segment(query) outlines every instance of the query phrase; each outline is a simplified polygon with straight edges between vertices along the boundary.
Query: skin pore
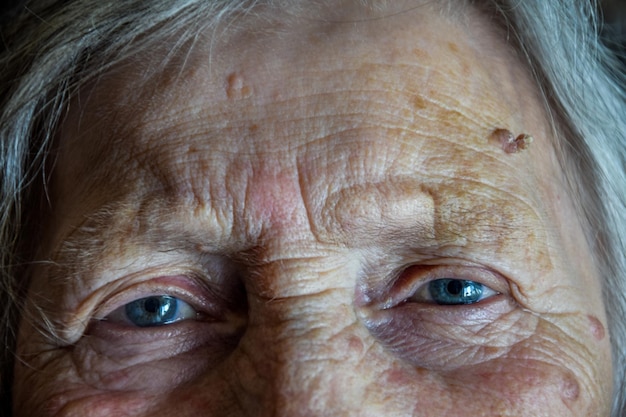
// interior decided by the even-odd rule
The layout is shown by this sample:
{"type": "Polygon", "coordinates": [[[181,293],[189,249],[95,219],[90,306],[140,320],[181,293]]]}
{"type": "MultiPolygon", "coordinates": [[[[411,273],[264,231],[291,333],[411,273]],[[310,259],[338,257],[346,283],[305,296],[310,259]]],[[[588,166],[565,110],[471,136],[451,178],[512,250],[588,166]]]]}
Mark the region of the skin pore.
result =
{"type": "Polygon", "coordinates": [[[347,0],[326,8],[244,17],[227,29],[208,32],[190,51],[156,71],[166,51],[150,51],[104,76],[72,102],[60,131],[43,242],[30,275],[29,302],[19,332],[13,408],[17,416],[147,416],[172,412],[179,416],[561,416],[608,415],[611,392],[611,358],[599,278],[559,168],[544,105],[529,72],[493,21],[473,10],[448,18],[433,6],[403,7],[405,12],[369,9],[347,0]],[[186,303],[179,321],[152,327],[136,327],[126,306],[147,297],[167,295],[186,303]],[[486,289],[478,303],[462,305],[437,305],[429,283],[443,278],[481,283],[486,289]],[[524,151],[506,152],[493,135],[500,129],[535,138],[524,151]]]}

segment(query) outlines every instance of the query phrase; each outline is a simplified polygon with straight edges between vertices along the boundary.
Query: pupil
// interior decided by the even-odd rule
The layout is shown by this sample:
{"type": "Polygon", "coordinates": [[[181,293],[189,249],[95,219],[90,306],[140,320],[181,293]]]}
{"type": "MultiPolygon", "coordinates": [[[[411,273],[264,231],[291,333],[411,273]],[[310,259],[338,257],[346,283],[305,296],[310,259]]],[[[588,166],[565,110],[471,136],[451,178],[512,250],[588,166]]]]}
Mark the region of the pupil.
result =
{"type": "Polygon", "coordinates": [[[447,291],[452,295],[458,295],[462,292],[463,286],[463,285],[460,281],[456,280],[453,280],[448,283],[447,287],[447,291]]]}
{"type": "Polygon", "coordinates": [[[149,313],[155,313],[159,312],[161,308],[161,304],[159,300],[155,297],[151,297],[146,299],[144,305],[144,309],[149,313]]]}

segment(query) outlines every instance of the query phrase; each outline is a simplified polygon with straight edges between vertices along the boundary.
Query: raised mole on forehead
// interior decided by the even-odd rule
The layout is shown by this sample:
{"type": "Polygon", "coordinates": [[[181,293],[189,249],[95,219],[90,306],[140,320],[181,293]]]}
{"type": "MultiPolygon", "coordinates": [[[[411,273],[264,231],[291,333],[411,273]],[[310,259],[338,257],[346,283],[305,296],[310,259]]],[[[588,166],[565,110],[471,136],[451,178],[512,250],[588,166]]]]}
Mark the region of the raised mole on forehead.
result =
{"type": "Polygon", "coordinates": [[[587,317],[589,321],[590,330],[595,339],[599,341],[603,340],[605,336],[606,331],[601,321],[596,317],[592,315],[588,315],[587,317]]]}
{"type": "Polygon", "coordinates": [[[504,152],[510,154],[522,151],[528,148],[534,139],[531,135],[523,133],[516,136],[510,131],[508,129],[498,128],[493,131],[491,135],[491,139],[500,145],[504,152]]]}

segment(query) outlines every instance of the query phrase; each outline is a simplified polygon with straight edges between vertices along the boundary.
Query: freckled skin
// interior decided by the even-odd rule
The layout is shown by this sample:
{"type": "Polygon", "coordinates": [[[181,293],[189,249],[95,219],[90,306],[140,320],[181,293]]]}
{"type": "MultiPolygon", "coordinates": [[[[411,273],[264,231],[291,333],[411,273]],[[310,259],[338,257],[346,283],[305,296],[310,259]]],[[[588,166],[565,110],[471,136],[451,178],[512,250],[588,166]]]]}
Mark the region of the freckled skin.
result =
{"type": "Polygon", "coordinates": [[[383,19],[367,19],[357,2],[336,2],[331,10],[315,10],[316,19],[286,20],[278,30],[264,30],[271,20],[250,21],[259,36],[251,37],[235,25],[216,40],[197,43],[182,70],[177,60],[140,89],[135,65],[156,68],[153,62],[132,62],[103,77],[69,113],[60,133],[59,155],[50,190],[53,205],[38,258],[55,262],[40,263],[33,269],[28,317],[37,317],[33,303],[46,312],[58,338],[47,338],[27,319],[20,326],[14,388],[15,416],[295,416],[608,416],[611,388],[611,361],[599,279],[559,171],[541,101],[531,78],[491,21],[470,10],[468,20],[444,18],[439,11],[424,6],[383,19]],[[100,319],[133,300],[155,294],[172,294],[199,309],[202,318],[143,330],[100,319]],[[472,280],[492,288],[499,295],[469,306],[443,306],[415,301],[423,284],[442,277],[472,280]],[[491,135],[503,126],[512,132],[532,132],[535,142],[526,151],[507,154],[491,135]]]}

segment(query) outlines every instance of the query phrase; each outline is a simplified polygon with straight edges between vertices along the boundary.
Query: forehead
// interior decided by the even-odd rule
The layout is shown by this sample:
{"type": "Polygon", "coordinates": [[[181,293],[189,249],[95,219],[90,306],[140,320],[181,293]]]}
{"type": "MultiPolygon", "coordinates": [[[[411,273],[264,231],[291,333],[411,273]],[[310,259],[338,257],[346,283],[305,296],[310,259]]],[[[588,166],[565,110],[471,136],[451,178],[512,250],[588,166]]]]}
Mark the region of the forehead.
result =
{"type": "MultiPolygon", "coordinates": [[[[438,204],[455,205],[449,216],[472,213],[482,192],[500,194],[482,208],[503,205],[499,218],[510,227],[525,213],[548,210],[545,201],[559,177],[549,141],[550,133],[535,85],[524,66],[491,19],[472,10],[461,19],[444,15],[440,10],[424,5],[407,9],[401,13],[371,12],[347,2],[326,15],[281,15],[244,17],[222,30],[210,30],[167,62],[163,58],[170,45],[136,57],[105,76],[75,102],[61,130],[60,153],[51,191],[66,224],[79,224],[87,214],[117,202],[125,204],[132,200],[170,201],[167,211],[184,210],[197,203],[231,222],[238,209],[246,229],[256,229],[248,223],[275,222],[297,208],[285,189],[302,194],[316,228],[330,235],[347,226],[329,227],[329,222],[351,222],[356,218],[388,218],[388,199],[418,205],[415,190],[426,186],[438,204]],[[518,134],[527,131],[539,138],[531,154],[505,155],[500,144],[492,139],[493,132],[504,127],[518,134]],[[368,184],[385,184],[394,190],[366,189],[368,184]],[[334,219],[329,220],[327,207],[333,207],[334,219]],[[548,184],[539,178],[553,178],[548,184]]],[[[57,227],[57,240],[68,233],[67,228],[57,227]]],[[[453,230],[451,234],[468,234],[468,230],[453,230]]],[[[491,221],[468,219],[470,223],[491,221]]]]}
{"type": "MultiPolygon", "coordinates": [[[[349,129],[365,122],[388,131],[364,135],[379,142],[405,137],[407,132],[436,131],[450,143],[449,152],[453,152],[457,145],[482,147],[491,133],[501,126],[516,132],[532,127],[534,136],[551,137],[537,89],[520,59],[492,20],[475,11],[458,18],[449,17],[427,3],[414,7],[404,5],[390,11],[367,12],[348,1],[344,8],[338,5],[326,16],[303,13],[295,17],[290,13],[241,18],[227,28],[206,31],[192,45],[172,54],[169,45],[142,53],[101,78],[75,100],[61,129],[61,166],[71,168],[69,175],[102,177],[94,174],[94,168],[119,160],[119,154],[140,153],[147,148],[169,154],[186,136],[190,139],[201,131],[203,145],[238,151],[283,149],[287,140],[293,148],[314,141],[320,134],[349,129]],[[281,135],[260,134],[257,129],[281,129],[281,135]]],[[[549,146],[546,140],[537,146],[549,146]]]]}
{"type": "MultiPolygon", "coordinates": [[[[472,10],[460,18],[445,16],[440,10],[425,6],[371,16],[352,5],[337,19],[338,7],[329,16],[299,17],[288,15],[245,17],[225,29],[209,31],[160,68],[169,46],[143,54],[107,74],[75,101],[61,130],[60,150],[51,193],[61,219],[52,219],[55,231],[49,234],[53,242],[61,241],[88,216],[105,208],[130,221],[143,211],[150,226],[179,223],[191,213],[202,213],[212,219],[201,227],[205,239],[251,240],[257,230],[283,230],[287,220],[305,212],[317,239],[331,241],[347,230],[361,230],[365,242],[371,230],[362,226],[404,219],[437,239],[486,241],[486,227],[494,231],[517,227],[523,235],[516,238],[539,241],[555,210],[549,197],[556,195],[560,176],[549,141],[551,134],[536,88],[526,68],[491,19],[472,10]],[[538,138],[530,152],[508,155],[491,136],[502,127],[518,134],[528,132],[538,138]],[[165,212],[178,213],[177,221],[154,220],[165,212]],[[529,232],[522,223],[532,217],[538,232],[529,232]],[[130,212],[119,205],[135,206],[130,212]]],[[[545,266],[545,242],[534,245],[535,261],[545,266]]],[[[514,250],[514,238],[506,246],[501,240],[489,238],[494,250],[514,250]]]]}

